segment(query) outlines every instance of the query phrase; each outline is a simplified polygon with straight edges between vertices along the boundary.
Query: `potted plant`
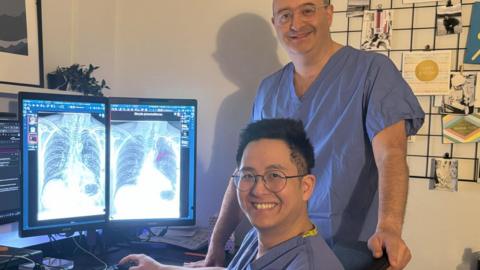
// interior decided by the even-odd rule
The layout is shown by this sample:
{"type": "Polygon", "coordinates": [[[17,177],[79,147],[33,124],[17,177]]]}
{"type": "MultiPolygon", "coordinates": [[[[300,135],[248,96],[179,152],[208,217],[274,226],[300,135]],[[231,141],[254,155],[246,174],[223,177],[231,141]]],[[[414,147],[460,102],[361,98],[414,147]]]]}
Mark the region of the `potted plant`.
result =
{"type": "Polygon", "coordinates": [[[92,64],[85,66],[77,64],[74,64],[68,67],[57,67],[56,71],[48,74],[47,79],[49,88],[54,89],[59,89],[63,90],[80,92],[86,95],[103,96],[102,89],[110,89],[105,80],[98,81],[92,74],[95,70],[99,68],[98,66],[93,66],[92,64]]]}

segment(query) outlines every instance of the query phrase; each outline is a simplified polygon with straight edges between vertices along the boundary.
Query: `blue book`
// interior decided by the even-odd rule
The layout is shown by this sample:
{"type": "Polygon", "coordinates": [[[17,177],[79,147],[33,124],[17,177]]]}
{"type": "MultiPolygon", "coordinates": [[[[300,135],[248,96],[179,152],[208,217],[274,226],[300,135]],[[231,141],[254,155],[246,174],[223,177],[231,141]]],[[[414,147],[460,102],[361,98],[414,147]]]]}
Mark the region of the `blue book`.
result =
{"type": "Polygon", "coordinates": [[[473,3],[470,26],[467,44],[464,61],[464,63],[475,64],[480,64],[480,2],[473,3]]]}

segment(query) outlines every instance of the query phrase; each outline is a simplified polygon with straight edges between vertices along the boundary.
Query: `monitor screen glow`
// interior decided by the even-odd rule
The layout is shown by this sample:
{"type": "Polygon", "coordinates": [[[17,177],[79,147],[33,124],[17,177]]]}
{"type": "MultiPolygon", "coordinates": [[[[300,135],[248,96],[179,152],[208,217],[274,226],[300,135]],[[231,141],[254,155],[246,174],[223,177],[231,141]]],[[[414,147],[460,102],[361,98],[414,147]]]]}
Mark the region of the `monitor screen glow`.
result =
{"type": "Polygon", "coordinates": [[[83,229],[104,224],[106,219],[107,139],[108,134],[107,123],[107,103],[105,98],[78,96],[58,95],[30,93],[20,93],[21,128],[22,148],[22,214],[20,234],[24,236],[62,232],[78,229],[83,229]]]}
{"type": "Polygon", "coordinates": [[[184,224],[193,224],[195,216],[194,201],[196,109],[196,101],[189,100],[133,99],[123,98],[112,98],[110,102],[110,195],[109,220],[114,223],[150,222],[150,224],[164,225],[171,224],[179,225],[184,224]]]}

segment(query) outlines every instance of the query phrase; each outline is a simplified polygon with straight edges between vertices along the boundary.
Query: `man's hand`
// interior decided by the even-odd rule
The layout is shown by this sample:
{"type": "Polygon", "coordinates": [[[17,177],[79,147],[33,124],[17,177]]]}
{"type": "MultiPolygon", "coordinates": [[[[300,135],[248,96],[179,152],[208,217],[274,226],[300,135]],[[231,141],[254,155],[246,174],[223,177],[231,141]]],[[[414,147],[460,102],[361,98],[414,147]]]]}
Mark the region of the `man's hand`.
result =
{"type": "Polygon", "coordinates": [[[223,248],[216,248],[212,245],[210,245],[205,260],[198,261],[196,262],[186,263],[183,265],[189,267],[193,268],[208,267],[216,266],[220,267],[224,266],[225,260],[225,252],[223,248]]]}
{"type": "Polygon", "coordinates": [[[368,241],[368,246],[372,253],[375,258],[380,258],[383,254],[383,247],[386,251],[388,256],[390,266],[387,270],[399,270],[404,268],[408,263],[411,259],[411,255],[410,251],[405,242],[401,238],[400,234],[392,232],[386,231],[377,231],[372,235],[368,241]]]}
{"type": "Polygon", "coordinates": [[[165,270],[169,269],[168,267],[161,264],[156,261],[150,257],[146,255],[142,254],[132,254],[125,257],[120,260],[119,264],[124,264],[130,261],[136,262],[136,266],[133,266],[128,269],[132,270],[165,270]]]}

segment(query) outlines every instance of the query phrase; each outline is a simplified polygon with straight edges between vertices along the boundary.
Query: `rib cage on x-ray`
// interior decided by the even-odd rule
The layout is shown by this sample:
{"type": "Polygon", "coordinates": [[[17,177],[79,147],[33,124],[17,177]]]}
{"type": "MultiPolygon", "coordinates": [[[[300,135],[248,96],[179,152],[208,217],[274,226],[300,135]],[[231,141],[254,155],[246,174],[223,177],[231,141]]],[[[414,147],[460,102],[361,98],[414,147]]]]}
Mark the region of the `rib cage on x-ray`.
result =
{"type": "MultiPolygon", "coordinates": [[[[151,194],[151,204],[168,202],[178,209],[178,190],[180,155],[180,130],[168,122],[149,121],[123,122],[112,122],[111,133],[111,179],[111,192],[113,204],[112,215],[126,215],[126,209],[122,210],[122,205],[131,210],[133,201],[138,203],[138,209],[142,209],[146,212],[148,206],[142,205],[133,197],[139,196],[147,203],[148,194],[151,194]]],[[[164,209],[158,205],[153,207],[151,213],[146,214],[161,218],[163,214],[167,215],[164,209]]]]}
{"type": "MultiPolygon", "coordinates": [[[[69,140],[66,128],[58,128],[51,136],[47,142],[45,148],[46,150],[44,155],[45,157],[45,167],[44,165],[45,174],[43,178],[45,186],[50,180],[57,179],[64,179],[64,172],[67,161],[68,155],[70,148],[69,140]]],[[[42,132],[40,142],[47,138],[47,132],[42,132]]],[[[51,122],[45,125],[51,127],[51,122]]]]}
{"type": "Polygon", "coordinates": [[[105,205],[104,190],[105,156],[105,126],[89,114],[79,114],[61,113],[44,115],[40,113],[38,119],[39,147],[38,151],[39,203],[39,220],[46,219],[98,214],[102,212],[105,205]],[[66,209],[75,204],[78,205],[73,209],[66,209]]]}
{"type": "Polygon", "coordinates": [[[132,184],[136,184],[136,177],[139,173],[145,157],[144,144],[145,144],[143,136],[139,135],[129,136],[118,153],[116,175],[116,187],[115,192],[120,187],[125,185],[132,184]]]}

